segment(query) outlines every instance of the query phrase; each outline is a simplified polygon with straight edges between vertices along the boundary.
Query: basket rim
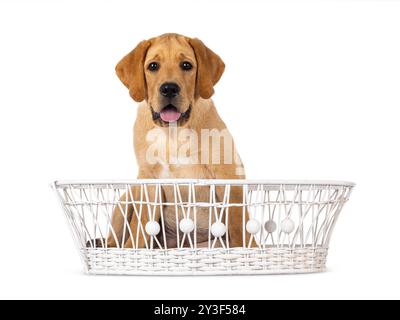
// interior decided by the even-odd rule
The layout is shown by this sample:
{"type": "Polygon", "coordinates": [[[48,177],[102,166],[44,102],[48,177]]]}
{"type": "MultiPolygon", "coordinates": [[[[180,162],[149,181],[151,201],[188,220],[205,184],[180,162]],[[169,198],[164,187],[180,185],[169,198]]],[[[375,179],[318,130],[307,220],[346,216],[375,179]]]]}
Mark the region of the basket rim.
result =
{"type": "Polygon", "coordinates": [[[289,186],[299,185],[320,186],[337,186],[354,187],[356,183],[348,181],[326,180],[283,180],[239,179],[129,179],[125,180],[121,179],[117,180],[107,179],[109,180],[55,180],[51,185],[56,188],[73,185],[77,185],[81,186],[86,185],[110,185],[133,184],[184,184],[207,185],[250,185],[289,186]]]}

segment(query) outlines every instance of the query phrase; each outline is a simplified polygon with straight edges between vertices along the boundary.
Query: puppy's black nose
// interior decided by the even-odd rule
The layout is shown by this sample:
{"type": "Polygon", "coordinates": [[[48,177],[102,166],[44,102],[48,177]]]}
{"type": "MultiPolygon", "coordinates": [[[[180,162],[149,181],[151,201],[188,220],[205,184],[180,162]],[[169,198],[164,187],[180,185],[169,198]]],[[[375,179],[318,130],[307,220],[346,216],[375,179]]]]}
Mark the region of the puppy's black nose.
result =
{"type": "Polygon", "coordinates": [[[160,93],[165,97],[172,98],[178,95],[180,91],[180,87],[175,83],[165,83],[160,86],[160,93]]]}

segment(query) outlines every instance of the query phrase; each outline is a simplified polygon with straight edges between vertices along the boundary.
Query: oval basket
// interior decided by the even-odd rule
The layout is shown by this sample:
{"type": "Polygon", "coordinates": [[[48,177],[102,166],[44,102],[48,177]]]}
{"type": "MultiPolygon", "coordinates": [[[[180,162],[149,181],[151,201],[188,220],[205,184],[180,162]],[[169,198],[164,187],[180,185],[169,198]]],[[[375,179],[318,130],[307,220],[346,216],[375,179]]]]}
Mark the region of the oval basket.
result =
{"type": "Polygon", "coordinates": [[[349,197],[354,184],[349,182],[327,181],[261,181],[239,180],[175,180],[155,180],[68,182],[55,181],[53,185],[64,210],[86,271],[91,274],[158,275],[195,275],[304,273],[324,271],[330,238],[339,214],[349,197]]]}

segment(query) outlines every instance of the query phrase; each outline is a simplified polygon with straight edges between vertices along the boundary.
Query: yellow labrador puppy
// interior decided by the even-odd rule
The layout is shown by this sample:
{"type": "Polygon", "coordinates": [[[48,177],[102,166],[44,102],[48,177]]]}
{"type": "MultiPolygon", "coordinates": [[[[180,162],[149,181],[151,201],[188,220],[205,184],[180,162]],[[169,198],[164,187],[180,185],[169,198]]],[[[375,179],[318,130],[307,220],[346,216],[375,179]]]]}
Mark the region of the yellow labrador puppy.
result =
{"type": "MultiPolygon", "coordinates": [[[[134,147],[139,167],[138,179],[179,178],[226,179],[244,179],[244,169],[225,124],[221,119],[211,99],[214,92],[213,88],[223,74],[225,66],[220,57],[204,45],[202,41],[177,34],[165,34],[141,42],[116,65],[116,72],[119,78],[128,89],[133,100],[140,103],[134,128],[134,147]],[[217,139],[224,140],[219,143],[211,143],[217,139]]],[[[124,212],[123,206],[115,208],[112,219],[112,226],[115,232],[109,235],[107,243],[108,247],[123,246],[129,248],[144,248],[149,239],[143,229],[150,218],[145,205],[140,218],[134,214],[133,204],[124,212]],[[124,215],[125,214],[131,232],[127,232],[124,215]]],[[[166,236],[160,235],[160,243],[165,247],[189,246],[187,240],[184,244],[178,243],[175,206],[166,206],[163,210],[163,226],[166,236]]],[[[230,247],[243,246],[246,241],[242,235],[243,216],[242,207],[231,207],[228,213],[229,217],[228,242],[230,247]]],[[[193,246],[202,247],[208,244],[209,209],[199,209],[197,213],[197,242],[193,246]]],[[[140,188],[135,187],[122,197],[122,201],[140,200],[140,188]]],[[[233,186],[230,191],[230,202],[242,202],[242,188],[233,186]]],[[[174,202],[174,195],[172,187],[163,187],[161,196],[164,202],[174,202]]],[[[210,194],[208,186],[196,190],[197,201],[209,201],[210,194]]],[[[216,193],[219,202],[224,196],[223,189],[219,186],[216,193]]],[[[181,190],[183,202],[188,200],[188,189],[181,190]]],[[[160,221],[160,208],[156,208],[155,219],[160,221]]],[[[149,190],[150,198],[154,197],[154,188],[149,190]]]]}

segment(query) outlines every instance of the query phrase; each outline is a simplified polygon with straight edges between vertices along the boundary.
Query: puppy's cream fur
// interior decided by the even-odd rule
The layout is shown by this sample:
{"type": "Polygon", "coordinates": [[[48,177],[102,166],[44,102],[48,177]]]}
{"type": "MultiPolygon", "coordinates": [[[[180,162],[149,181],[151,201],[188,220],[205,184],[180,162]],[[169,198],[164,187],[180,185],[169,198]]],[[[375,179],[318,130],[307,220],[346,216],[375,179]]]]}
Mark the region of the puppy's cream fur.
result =
{"type": "MultiPolygon", "coordinates": [[[[221,119],[210,97],[215,93],[213,88],[220,78],[225,67],[220,57],[210,50],[199,40],[175,34],[167,34],[143,41],[131,52],[120,61],[116,67],[117,75],[129,90],[131,97],[140,103],[134,128],[134,147],[139,169],[138,179],[179,178],[223,179],[245,179],[243,168],[240,161],[226,164],[223,159],[217,163],[212,163],[213,143],[205,146],[201,144],[202,130],[207,129],[228,132],[225,124],[221,119]],[[178,136],[185,130],[192,130],[195,134],[198,148],[185,156],[186,162],[182,163],[169,151],[178,149],[187,142],[169,138],[170,128],[158,120],[153,119],[152,112],[160,112],[163,107],[158,87],[165,82],[175,82],[182,88],[175,105],[181,113],[190,109],[190,118],[178,121],[176,129],[178,136]],[[158,141],[166,151],[166,156],[149,162],[148,157],[148,149],[154,147],[154,141],[149,141],[149,133],[163,135],[158,141]],[[182,60],[189,61],[193,66],[193,70],[183,71],[180,67],[182,60]],[[147,70],[147,65],[155,60],[161,66],[156,72],[147,70]],[[209,155],[208,161],[204,161],[205,155],[209,155]]],[[[139,226],[145,226],[148,220],[147,206],[143,206],[140,224],[131,204],[127,209],[127,217],[133,236],[133,240],[124,228],[124,214],[118,206],[113,212],[112,224],[117,236],[109,235],[107,245],[111,247],[124,244],[124,247],[143,248],[148,237],[139,226]],[[125,239],[121,238],[126,233],[125,239]]],[[[242,208],[230,207],[229,212],[229,237],[230,247],[244,246],[242,232],[243,216],[242,208]]],[[[176,215],[174,206],[164,206],[163,213],[168,248],[177,246],[176,227],[176,215]]],[[[197,246],[204,246],[208,239],[209,213],[208,209],[197,209],[197,246]]],[[[199,187],[196,191],[197,201],[209,202],[209,187],[199,187]]],[[[242,202],[242,189],[238,187],[231,187],[230,203],[242,202]]],[[[163,187],[161,196],[164,202],[175,202],[172,187],[163,187]]],[[[128,194],[123,195],[122,200],[140,199],[140,189],[134,186],[128,194]]],[[[188,201],[188,190],[183,188],[181,191],[182,201],[188,201]]],[[[217,197],[220,202],[223,197],[223,189],[217,186],[217,197]]],[[[222,140],[219,146],[221,158],[226,150],[222,140]]],[[[149,196],[154,199],[155,192],[154,188],[149,188],[149,196]]],[[[232,147],[233,159],[239,157],[233,145],[232,147]]],[[[156,220],[160,220],[160,209],[156,213],[156,220]]]]}

